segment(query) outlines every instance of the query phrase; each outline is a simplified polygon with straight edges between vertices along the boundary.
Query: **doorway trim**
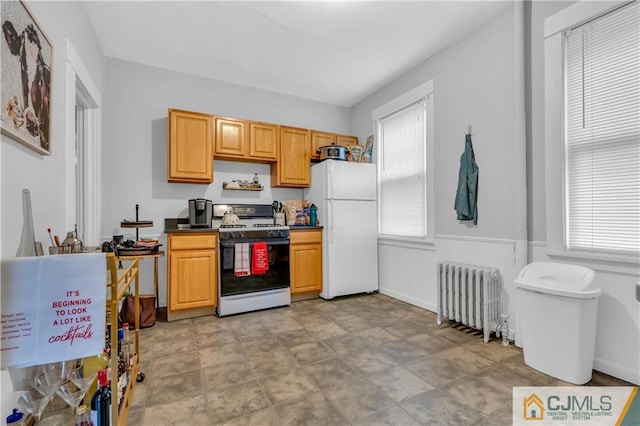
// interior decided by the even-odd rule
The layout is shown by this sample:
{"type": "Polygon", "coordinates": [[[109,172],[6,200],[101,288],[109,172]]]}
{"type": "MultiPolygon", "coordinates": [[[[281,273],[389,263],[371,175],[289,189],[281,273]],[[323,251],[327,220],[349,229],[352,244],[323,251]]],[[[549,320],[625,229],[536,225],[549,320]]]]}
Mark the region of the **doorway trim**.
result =
{"type": "Polygon", "coordinates": [[[85,212],[86,216],[84,245],[98,245],[100,240],[101,202],[101,94],[73,46],[69,38],[66,38],[65,49],[65,98],[64,131],[65,148],[64,163],[64,219],[65,229],[73,229],[74,225],[76,196],[75,160],[76,126],[76,100],[80,97],[86,103],[85,116],[85,178],[85,212]]]}

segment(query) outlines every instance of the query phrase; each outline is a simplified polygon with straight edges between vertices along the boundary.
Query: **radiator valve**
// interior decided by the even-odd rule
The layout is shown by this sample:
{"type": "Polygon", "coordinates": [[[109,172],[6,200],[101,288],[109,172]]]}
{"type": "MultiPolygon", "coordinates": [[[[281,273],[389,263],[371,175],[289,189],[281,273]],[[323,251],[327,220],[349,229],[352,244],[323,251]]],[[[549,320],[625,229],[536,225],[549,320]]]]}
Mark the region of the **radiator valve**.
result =
{"type": "Polygon", "coordinates": [[[502,337],[502,345],[506,347],[509,346],[509,327],[508,323],[509,315],[505,314],[501,314],[502,323],[499,330],[502,337]]]}

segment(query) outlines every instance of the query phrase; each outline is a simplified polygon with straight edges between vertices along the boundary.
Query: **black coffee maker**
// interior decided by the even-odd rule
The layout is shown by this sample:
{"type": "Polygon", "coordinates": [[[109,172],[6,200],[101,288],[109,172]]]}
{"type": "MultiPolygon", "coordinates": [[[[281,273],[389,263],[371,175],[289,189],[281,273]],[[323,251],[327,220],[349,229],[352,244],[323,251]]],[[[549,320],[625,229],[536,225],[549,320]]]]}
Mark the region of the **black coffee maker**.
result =
{"type": "Polygon", "coordinates": [[[212,224],[212,201],[204,198],[189,199],[189,223],[191,228],[211,228],[212,224]]]}

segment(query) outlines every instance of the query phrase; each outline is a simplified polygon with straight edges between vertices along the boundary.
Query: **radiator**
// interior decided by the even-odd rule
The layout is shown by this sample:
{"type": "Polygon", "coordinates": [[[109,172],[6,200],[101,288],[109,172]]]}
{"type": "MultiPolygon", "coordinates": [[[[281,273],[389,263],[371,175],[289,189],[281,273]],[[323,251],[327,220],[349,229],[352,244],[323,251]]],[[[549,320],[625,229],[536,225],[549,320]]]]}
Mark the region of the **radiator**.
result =
{"type": "Polygon", "coordinates": [[[443,318],[483,331],[484,342],[487,343],[491,332],[496,330],[499,325],[501,303],[500,299],[501,291],[499,269],[447,261],[438,263],[437,296],[437,323],[441,324],[443,318]]]}

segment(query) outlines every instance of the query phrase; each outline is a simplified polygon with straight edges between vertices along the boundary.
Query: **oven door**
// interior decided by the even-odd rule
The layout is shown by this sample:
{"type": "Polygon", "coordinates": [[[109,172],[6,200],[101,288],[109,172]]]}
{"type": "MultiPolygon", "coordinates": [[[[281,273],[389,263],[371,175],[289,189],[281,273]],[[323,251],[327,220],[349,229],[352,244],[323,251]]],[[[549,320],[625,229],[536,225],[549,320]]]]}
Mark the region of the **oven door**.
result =
{"type": "Polygon", "coordinates": [[[238,239],[220,240],[220,260],[219,264],[220,276],[220,296],[223,297],[286,288],[290,287],[289,252],[289,239],[262,239],[256,240],[238,239]],[[253,242],[267,242],[268,261],[269,266],[267,271],[263,274],[253,274],[246,276],[234,276],[235,247],[237,243],[249,243],[250,265],[253,248],[253,242]]]}

